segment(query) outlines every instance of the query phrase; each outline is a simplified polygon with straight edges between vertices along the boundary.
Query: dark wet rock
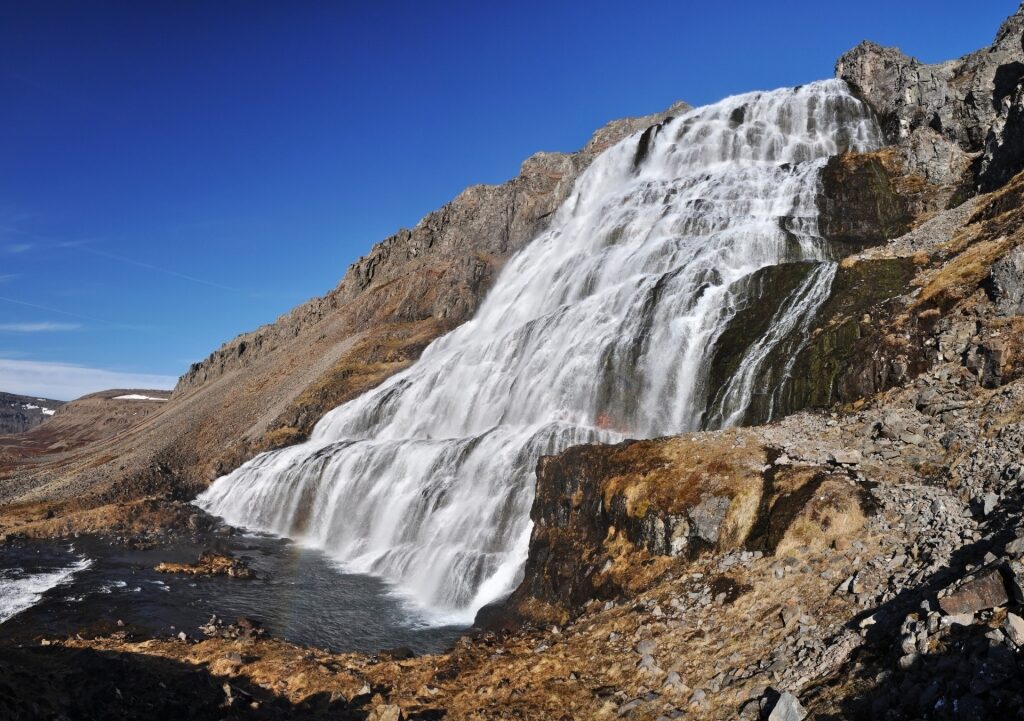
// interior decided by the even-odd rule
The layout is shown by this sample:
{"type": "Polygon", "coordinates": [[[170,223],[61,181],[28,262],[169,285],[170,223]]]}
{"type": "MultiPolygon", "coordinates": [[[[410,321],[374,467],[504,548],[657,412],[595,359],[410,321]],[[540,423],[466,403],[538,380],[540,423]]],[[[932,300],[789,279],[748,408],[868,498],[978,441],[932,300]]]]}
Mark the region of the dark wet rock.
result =
{"type": "MultiPolygon", "coordinates": [[[[775,389],[772,393],[756,394],[740,420],[743,425],[762,423],[810,407],[825,407],[866,397],[911,379],[929,367],[923,345],[891,337],[885,323],[898,310],[916,269],[911,258],[887,258],[839,265],[830,292],[809,332],[800,327],[780,342],[759,369],[754,387],[775,389]]],[[[791,263],[764,268],[750,275],[738,291],[744,300],[717,341],[711,362],[708,387],[716,391],[709,396],[703,422],[704,427],[719,427],[725,417],[728,382],[741,363],[745,349],[765,333],[780,307],[812,270],[811,263],[791,263]]]]}
{"type": "Polygon", "coordinates": [[[842,255],[898,237],[909,231],[913,218],[911,194],[906,183],[899,183],[902,172],[901,163],[890,150],[874,153],[847,153],[830,158],[822,172],[820,193],[818,198],[819,218],[819,230],[824,237],[837,244],[842,255]]]}

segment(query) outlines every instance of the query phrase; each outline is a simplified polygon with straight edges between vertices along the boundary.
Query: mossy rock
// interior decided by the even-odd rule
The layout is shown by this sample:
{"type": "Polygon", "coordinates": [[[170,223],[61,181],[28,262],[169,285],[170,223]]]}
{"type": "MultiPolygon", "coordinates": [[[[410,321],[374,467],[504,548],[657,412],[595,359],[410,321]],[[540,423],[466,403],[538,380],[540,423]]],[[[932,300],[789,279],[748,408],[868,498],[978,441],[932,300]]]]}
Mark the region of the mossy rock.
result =
{"type": "MultiPolygon", "coordinates": [[[[829,297],[818,312],[817,327],[806,337],[795,331],[779,342],[763,364],[755,380],[756,393],[740,422],[744,425],[758,424],[810,407],[826,407],[867,395],[892,385],[894,369],[920,370],[921,358],[902,359],[882,341],[885,323],[879,323],[876,316],[889,314],[891,303],[906,292],[917,269],[910,258],[896,258],[864,261],[838,266],[829,297]],[[862,323],[863,316],[876,317],[874,322],[862,323]]],[[[746,299],[715,344],[708,381],[708,401],[704,419],[705,428],[721,423],[720,398],[748,349],[767,332],[782,305],[813,269],[813,263],[792,263],[763,268],[742,281],[745,287],[738,290],[746,299]]]]}

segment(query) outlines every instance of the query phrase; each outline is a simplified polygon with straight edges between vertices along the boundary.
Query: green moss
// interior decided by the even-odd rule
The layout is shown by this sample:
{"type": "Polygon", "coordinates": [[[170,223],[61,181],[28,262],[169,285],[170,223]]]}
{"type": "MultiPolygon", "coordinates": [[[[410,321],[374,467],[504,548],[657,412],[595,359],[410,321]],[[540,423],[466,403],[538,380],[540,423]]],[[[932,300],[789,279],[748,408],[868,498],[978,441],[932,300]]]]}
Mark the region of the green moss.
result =
{"type": "MultiPolygon", "coordinates": [[[[754,343],[768,332],[771,323],[783,302],[799,287],[814,267],[813,263],[786,263],[763,268],[738,281],[732,289],[736,297],[741,298],[741,304],[716,342],[710,365],[708,403],[706,411],[707,422],[714,422],[710,415],[727,383],[737,370],[746,352],[754,343]]],[[[751,414],[755,419],[760,411],[752,409],[751,414]]]]}
{"type": "MultiPolygon", "coordinates": [[[[878,324],[860,322],[865,314],[873,314],[883,305],[907,291],[917,269],[910,258],[865,260],[838,270],[830,297],[819,313],[822,323],[798,355],[788,382],[780,389],[774,415],[781,416],[807,407],[829,407],[837,402],[851,400],[842,388],[851,388],[855,394],[866,394],[881,389],[874,386],[884,383],[884,379],[873,378],[871,371],[872,356],[880,347],[881,338],[878,324]]],[[[780,359],[773,359],[774,366],[780,359]]]]}

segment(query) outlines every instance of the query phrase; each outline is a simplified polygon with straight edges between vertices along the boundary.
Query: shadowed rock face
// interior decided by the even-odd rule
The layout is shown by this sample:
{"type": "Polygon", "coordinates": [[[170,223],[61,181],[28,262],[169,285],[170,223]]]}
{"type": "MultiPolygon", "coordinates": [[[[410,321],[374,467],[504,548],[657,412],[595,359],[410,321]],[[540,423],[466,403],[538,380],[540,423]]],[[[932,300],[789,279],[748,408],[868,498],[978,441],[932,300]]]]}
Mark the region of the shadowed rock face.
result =
{"type": "Polygon", "coordinates": [[[837,245],[837,251],[843,255],[902,235],[909,230],[914,216],[925,210],[919,199],[924,193],[924,181],[918,177],[908,177],[903,174],[902,164],[891,150],[872,153],[848,153],[830,158],[822,174],[819,200],[819,232],[837,245]]]}
{"type": "Polygon", "coordinates": [[[999,186],[1024,167],[1024,132],[1021,82],[1024,78],[1024,12],[1020,10],[1003,23],[992,45],[957,60],[931,65],[924,64],[894,48],[887,48],[865,41],[842,56],[836,64],[836,75],[847,83],[876,111],[887,141],[901,146],[911,171],[919,173],[929,182],[949,188],[960,185],[985,192],[999,186]]]}
{"type": "Polygon", "coordinates": [[[0,392],[0,434],[9,434],[22,433],[37,426],[51,416],[59,406],[63,405],[63,401],[24,396],[0,392]]]}

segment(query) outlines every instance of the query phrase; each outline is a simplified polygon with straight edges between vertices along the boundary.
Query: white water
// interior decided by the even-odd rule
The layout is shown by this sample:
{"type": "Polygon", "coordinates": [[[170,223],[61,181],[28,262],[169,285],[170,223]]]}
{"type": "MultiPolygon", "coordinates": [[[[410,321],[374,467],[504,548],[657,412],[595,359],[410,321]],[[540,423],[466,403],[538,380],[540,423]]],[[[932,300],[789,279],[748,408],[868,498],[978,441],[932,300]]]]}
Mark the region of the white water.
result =
{"type": "Polygon", "coordinates": [[[0,571],[0,624],[39,602],[47,591],[70,581],[75,574],[90,567],[92,563],[91,559],[82,558],[67,567],[38,573],[30,573],[18,568],[7,569],[0,571]]]}
{"type": "MultiPolygon", "coordinates": [[[[815,196],[824,159],[846,148],[862,150],[876,145],[877,130],[862,106],[840,81],[825,81],[797,88],[733,97],[674,119],[656,131],[644,160],[636,164],[639,133],[606,150],[581,176],[549,228],[509,262],[474,318],[429,346],[417,363],[370,392],[326,414],[305,444],[261,455],[213,484],[196,502],[234,524],[291,537],[326,550],[351,570],[379,574],[435,620],[467,622],[479,607],[510,592],[519,579],[527,551],[536,459],[577,443],[669,434],[699,428],[707,401],[707,358],[737,305],[740,280],[762,267],[788,261],[828,261],[828,247],[817,235],[815,196]]],[[[723,424],[740,417],[749,402],[757,370],[785,327],[748,351],[720,413],[723,424]]],[[[779,321],[791,330],[806,322],[828,293],[834,269],[827,265],[810,275],[780,312],[779,321]]]]}

